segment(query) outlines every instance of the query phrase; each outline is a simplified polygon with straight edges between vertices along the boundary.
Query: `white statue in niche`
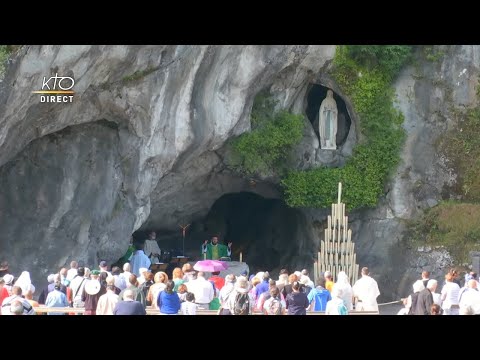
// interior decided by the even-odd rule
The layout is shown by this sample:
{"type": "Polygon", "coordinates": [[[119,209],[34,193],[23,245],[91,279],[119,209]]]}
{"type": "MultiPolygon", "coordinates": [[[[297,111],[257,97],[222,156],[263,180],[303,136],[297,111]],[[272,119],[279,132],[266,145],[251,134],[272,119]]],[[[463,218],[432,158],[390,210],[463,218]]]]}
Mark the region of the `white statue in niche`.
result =
{"type": "Polygon", "coordinates": [[[336,102],[333,97],[333,91],[328,89],[327,93],[327,97],[322,101],[319,112],[319,129],[321,148],[329,150],[336,150],[337,119],[338,111],[336,102]]]}

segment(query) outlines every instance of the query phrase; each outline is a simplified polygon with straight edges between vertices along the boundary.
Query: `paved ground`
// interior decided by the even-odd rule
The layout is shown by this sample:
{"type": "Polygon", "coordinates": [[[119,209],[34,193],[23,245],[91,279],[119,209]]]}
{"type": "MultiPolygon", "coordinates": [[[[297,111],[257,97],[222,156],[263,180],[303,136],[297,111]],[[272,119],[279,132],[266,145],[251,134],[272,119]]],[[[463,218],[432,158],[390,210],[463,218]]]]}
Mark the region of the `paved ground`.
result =
{"type": "Polygon", "coordinates": [[[403,308],[403,305],[395,304],[391,304],[393,305],[389,305],[379,306],[380,315],[396,315],[401,308],[403,308]]]}

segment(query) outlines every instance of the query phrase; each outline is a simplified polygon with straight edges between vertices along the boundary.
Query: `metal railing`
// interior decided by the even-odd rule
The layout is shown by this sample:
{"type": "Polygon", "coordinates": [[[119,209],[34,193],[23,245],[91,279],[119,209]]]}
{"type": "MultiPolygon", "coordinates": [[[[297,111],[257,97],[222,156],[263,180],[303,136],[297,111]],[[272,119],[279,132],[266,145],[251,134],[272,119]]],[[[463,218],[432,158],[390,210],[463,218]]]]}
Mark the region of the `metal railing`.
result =
{"type": "MultiPolygon", "coordinates": [[[[83,314],[85,310],[84,308],[58,307],[53,307],[53,308],[41,306],[39,307],[35,307],[34,309],[37,314],[45,314],[49,312],[71,314],[83,314]]],[[[351,311],[348,315],[377,315],[380,314],[376,311],[351,311]]],[[[207,310],[197,309],[197,315],[217,315],[218,311],[216,310],[207,310]]],[[[159,310],[151,307],[147,307],[146,310],[147,315],[158,315],[160,314],[159,310]]],[[[325,313],[321,312],[307,311],[307,315],[315,315],[313,316],[321,315],[325,315],[325,313]]],[[[262,313],[258,312],[254,312],[253,315],[262,315],[262,313]]]]}

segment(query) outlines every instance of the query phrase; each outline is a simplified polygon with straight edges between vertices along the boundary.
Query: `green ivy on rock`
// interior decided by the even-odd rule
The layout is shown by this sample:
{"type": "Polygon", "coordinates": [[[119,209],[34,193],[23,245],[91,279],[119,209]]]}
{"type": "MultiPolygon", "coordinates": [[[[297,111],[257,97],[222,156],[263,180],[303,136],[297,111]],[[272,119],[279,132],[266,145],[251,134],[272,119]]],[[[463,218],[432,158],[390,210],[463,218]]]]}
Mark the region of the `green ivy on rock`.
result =
{"type": "Polygon", "coordinates": [[[350,210],[363,207],[374,207],[383,193],[384,183],[399,161],[401,148],[406,136],[402,127],[403,115],[393,107],[394,94],[391,84],[401,68],[410,58],[413,50],[411,46],[389,45],[382,46],[370,45],[368,46],[338,46],[334,60],[333,77],[342,90],[351,100],[355,111],[360,119],[360,131],[365,137],[365,141],[354,149],[353,155],[342,168],[329,168],[325,167],[304,171],[290,171],[282,181],[287,204],[294,207],[326,208],[336,201],[338,181],[343,183],[342,199],[350,210]]]}
{"type": "Polygon", "coordinates": [[[231,142],[230,145],[232,152],[230,161],[233,166],[249,175],[262,174],[274,174],[281,175],[285,170],[285,163],[293,147],[301,141],[304,127],[304,120],[302,115],[296,115],[284,110],[277,112],[274,111],[275,103],[265,92],[261,92],[256,98],[252,110],[251,119],[252,131],[243,134],[231,142]]]}

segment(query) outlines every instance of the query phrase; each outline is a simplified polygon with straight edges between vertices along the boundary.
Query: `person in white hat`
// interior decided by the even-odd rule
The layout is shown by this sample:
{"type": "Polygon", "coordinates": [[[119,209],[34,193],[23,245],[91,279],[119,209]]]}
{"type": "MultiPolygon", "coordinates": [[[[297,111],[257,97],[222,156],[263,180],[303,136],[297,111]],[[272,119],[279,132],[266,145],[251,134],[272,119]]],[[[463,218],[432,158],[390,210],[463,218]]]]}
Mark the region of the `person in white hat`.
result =
{"type": "Polygon", "coordinates": [[[7,290],[10,296],[12,295],[12,291],[14,276],[10,274],[7,274],[3,276],[3,279],[5,282],[4,286],[7,290]]]}
{"type": "Polygon", "coordinates": [[[86,281],[82,295],[82,300],[85,305],[85,310],[84,315],[96,315],[96,310],[100,296],[106,293],[106,288],[100,284],[100,282],[98,279],[101,271],[95,270],[91,270],[91,279],[86,281]]]}

